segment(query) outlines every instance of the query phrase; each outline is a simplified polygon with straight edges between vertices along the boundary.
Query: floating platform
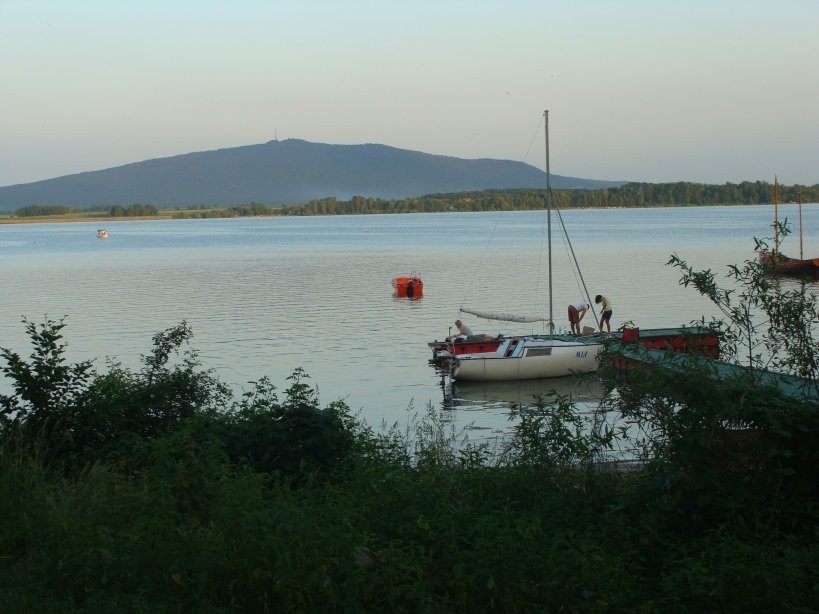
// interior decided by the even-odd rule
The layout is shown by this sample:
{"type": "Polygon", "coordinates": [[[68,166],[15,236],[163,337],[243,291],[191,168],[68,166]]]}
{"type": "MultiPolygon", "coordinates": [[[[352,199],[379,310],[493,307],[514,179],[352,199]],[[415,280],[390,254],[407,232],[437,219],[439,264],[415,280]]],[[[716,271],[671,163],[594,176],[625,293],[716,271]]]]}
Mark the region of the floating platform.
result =
{"type": "Polygon", "coordinates": [[[417,299],[423,297],[423,283],[419,275],[411,274],[413,275],[396,277],[392,279],[392,285],[395,290],[395,295],[400,298],[417,299]]]}

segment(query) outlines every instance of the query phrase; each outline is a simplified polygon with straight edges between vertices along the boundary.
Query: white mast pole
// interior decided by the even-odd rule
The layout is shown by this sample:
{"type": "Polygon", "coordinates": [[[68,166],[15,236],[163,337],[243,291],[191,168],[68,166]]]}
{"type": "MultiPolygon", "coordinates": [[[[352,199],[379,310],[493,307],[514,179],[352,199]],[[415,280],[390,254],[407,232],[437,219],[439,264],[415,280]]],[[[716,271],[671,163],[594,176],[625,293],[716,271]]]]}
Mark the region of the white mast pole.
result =
{"type": "Polygon", "coordinates": [[[774,207],[775,217],[774,232],[775,235],[774,240],[774,252],[778,258],[779,248],[779,243],[778,220],[778,179],[775,174],[775,180],[773,196],[774,194],[774,207]]]}
{"type": "Polygon", "coordinates": [[[549,333],[554,334],[553,304],[552,269],[552,247],[551,216],[552,198],[550,180],[549,136],[548,109],[544,113],[545,137],[546,186],[547,225],[548,241],[548,264],[549,286],[549,333]]]}

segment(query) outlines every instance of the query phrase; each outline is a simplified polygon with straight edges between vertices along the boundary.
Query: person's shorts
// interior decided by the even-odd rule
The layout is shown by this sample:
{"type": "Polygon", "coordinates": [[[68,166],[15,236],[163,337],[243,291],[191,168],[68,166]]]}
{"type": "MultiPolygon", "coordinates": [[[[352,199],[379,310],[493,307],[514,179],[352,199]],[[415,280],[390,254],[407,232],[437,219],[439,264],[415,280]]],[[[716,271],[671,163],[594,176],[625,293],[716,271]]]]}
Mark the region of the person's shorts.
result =
{"type": "Polygon", "coordinates": [[[579,323],[580,319],[579,318],[579,313],[578,309],[570,305],[568,308],[568,318],[570,323],[579,323]]]}
{"type": "Polygon", "coordinates": [[[606,310],[608,311],[604,311],[601,315],[601,319],[604,320],[608,320],[611,318],[613,311],[611,310],[606,310]]]}

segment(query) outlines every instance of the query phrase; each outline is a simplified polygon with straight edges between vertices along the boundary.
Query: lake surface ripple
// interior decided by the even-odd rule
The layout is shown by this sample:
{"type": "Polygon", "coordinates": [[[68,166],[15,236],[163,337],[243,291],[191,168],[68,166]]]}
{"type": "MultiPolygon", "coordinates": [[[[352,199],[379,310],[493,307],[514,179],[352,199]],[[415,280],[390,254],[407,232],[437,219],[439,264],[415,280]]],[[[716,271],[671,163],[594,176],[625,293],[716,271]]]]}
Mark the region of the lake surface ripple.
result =
{"type": "MultiPolygon", "coordinates": [[[[430,340],[445,338],[455,319],[461,316],[475,332],[542,333],[542,325],[506,325],[459,314],[459,306],[511,312],[548,314],[544,211],[110,222],[108,239],[96,239],[97,224],[77,223],[0,225],[0,345],[27,356],[30,349],[21,321],[23,315],[36,322],[68,316],[65,332],[71,361],[97,358],[101,370],[106,356],[137,369],[155,334],[187,319],[194,332],[193,345],[204,364],[238,391],[266,375],[282,390],[295,367],[303,367],[319,390],[323,405],[341,397],[371,425],[404,423],[429,402],[442,407],[445,397],[440,375],[428,365],[430,340]],[[393,297],[392,277],[418,271],[424,280],[424,299],[411,301],[393,297]]],[[[554,321],[565,326],[565,304],[581,295],[579,279],[568,266],[568,250],[575,250],[588,291],[613,298],[615,327],[628,321],[645,328],[682,325],[717,312],[696,291],[679,286],[679,272],[664,264],[674,252],[697,268],[727,273],[727,266],[753,257],[753,237],[770,237],[773,206],[744,206],[562,211],[572,244],[556,239],[553,244],[554,321]]],[[[456,404],[445,404],[447,414],[458,427],[485,433],[508,428],[511,407],[550,385],[548,381],[490,390],[455,390],[456,404]]],[[[810,257],[819,255],[819,206],[806,204],[803,208],[803,240],[810,257]]],[[[798,228],[782,248],[785,253],[799,255],[798,228]]],[[[799,220],[795,205],[780,206],[780,219],[799,220]]]]}

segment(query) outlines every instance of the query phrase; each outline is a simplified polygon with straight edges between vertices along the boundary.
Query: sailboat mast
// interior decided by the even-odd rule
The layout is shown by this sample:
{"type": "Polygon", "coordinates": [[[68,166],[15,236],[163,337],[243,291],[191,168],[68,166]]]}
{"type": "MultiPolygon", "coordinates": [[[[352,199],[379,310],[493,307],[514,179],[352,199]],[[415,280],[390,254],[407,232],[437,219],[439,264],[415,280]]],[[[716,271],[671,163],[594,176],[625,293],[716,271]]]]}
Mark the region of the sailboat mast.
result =
{"type": "Polygon", "coordinates": [[[778,179],[775,174],[775,180],[773,196],[774,195],[775,218],[774,233],[774,253],[777,254],[779,253],[779,244],[778,221],[778,179]]]}
{"type": "Polygon", "coordinates": [[[549,334],[554,333],[553,303],[552,268],[552,243],[551,220],[552,196],[550,181],[549,133],[548,110],[544,110],[545,139],[545,154],[546,176],[546,194],[547,220],[548,248],[547,252],[548,262],[549,290],[549,334]]]}
{"type": "Polygon", "coordinates": [[[800,239],[800,259],[804,259],[803,245],[802,214],[802,204],[801,189],[799,192],[799,217],[800,239]]]}

